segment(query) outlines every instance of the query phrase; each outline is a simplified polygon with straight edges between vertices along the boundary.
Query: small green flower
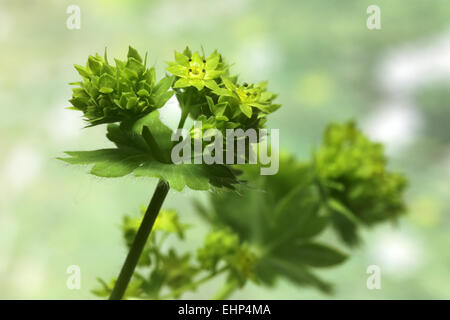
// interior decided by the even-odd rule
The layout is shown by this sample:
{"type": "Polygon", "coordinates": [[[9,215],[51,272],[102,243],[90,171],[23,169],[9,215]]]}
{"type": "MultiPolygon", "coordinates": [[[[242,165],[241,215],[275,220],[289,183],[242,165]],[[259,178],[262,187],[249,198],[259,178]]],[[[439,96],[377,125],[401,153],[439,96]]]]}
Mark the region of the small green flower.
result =
{"type": "MultiPolygon", "coordinates": [[[[193,266],[191,262],[191,258],[189,253],[181,254],[177,253],[172,247],[167,254],[161,257],[161,271],[162,277],[170,289],[175,290],[182,287],[193,283],[195,275],[198,273],[198,269],[193,266]]],[[[195,288],[195,285],[192,286],[195,288]]]]}
{"type": "Polygon", "coordinates": [[[240,286],[243,286],[249,278],[257,283],[257,278],[254,272],[255,270],[255,266],[257,262],[257,258],[255,254],[251,250],[249,246],[244,242],[239,248],[235,254],[229,258],[229,263],[231,267],[231,273],[229,279],[231,276],[235,278],[239,281],[240,286]]]}
{"type": "Polygon", "coordinates": [[[210,232],[206,237],[203,247],[199,248],[197,251],[197,259],[201,267],[205,270],[216,272],[218,265],[224,265],[229,269],[228,280],[236,279],[242,287],[248,279],[255,279],[254,270],[257,258],[250,248],[246,243],[241,243],[238,235],[230,229],[226,228],[210,232]]]}
{"type": "Polygon", "coordinates": [[[261,118],[268,114],[273,112],[279,108],[280,104],[273,104],[272,101],[278,96],[266,90],[267,82],[262,82],[258,84],[248,84],[244,82],[242,85],[235,84],[228,78],[223,76],[222,81],[226,88],[219,88],[213,91],[215,94],[220,95],[219,102],[227,102],[231,105],[239,106],[238,108],[246,117],[251,118],[254,113],[254,108],[258,109],[261,113],[257,115],[257,118],[261,118]]]}
{"type": "Polygon", "coordinates": [[[215,51],[207,58],[202,57],[197,51],[192,54],[187,47],[183,54],[175,51],[175,62],[168,62],[167,71],[180,78],[175,83],[173,87],[176,88],[182,88],[192,86],[196,88],[200,91],[205,87],[209,88],[213,90],[218,88],[217,83],[213,80],[220,77],[225,72],[226,68],[219,53],[215,51]]]}
{"type": "Polygon", "coordinates": [[[240,245],[238,236],[229,229],[221,229],[216,231],[210,232],[205,239],[204,246],[198,249],[197,254],[197,258],[202,268],[209,270],[215,270],[220,260],[225,259],[231,256],[234,256],[239,249],[240,245]]]}
{"type": "MultiPolygon", "coordinates": [[[[179,219],[178,213],[174,210],[168,210],[162,209],[159,214],[155,221],[153,230],[163,231],[167,233],[173,233],[177,234],[180,239],[183,239],[185,230],[188,228],[188,225],[181,223],[179,219]]],[[[143,215],[146,208],[143,206],[143,215]]]]}

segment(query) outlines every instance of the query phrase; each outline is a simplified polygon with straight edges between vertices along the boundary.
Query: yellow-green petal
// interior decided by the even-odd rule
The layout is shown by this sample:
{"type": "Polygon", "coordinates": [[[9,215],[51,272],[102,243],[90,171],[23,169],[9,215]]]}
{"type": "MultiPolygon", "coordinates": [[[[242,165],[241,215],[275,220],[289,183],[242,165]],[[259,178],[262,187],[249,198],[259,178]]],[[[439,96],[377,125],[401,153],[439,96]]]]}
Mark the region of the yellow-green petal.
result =
{"type": "Polygon", "coordinates": [[[176,88],[181,88],[185,87],[190,86],[190,80],[186,78],[181,78],[177,81],[176,81],[173,87],[176,88]]]}
{"type": "Polygon", "coordinates": [[[214,52],[214,53],[210,55],[211,56],[207,58],[206,63],[206,69],[208,69],[212,70],[216,69],[219,63],[220,59],[220,55],[216,52],[214,52]]]}
{"type": "Polygon", "coordinates": [[[205,86],[212,90],[218,90],[220,89],[216,82],[213,80],[204,80],[204,82],[205,86]]]}
{"type": "Polygon", "coordinates": [[[223,72],[222,70],[206,70],[206,73],[204,79],[207,80],[218,78],[223,72]]]}
{"type": "Polygon", "coordinates": [[[202,67],[203,65],[203,60],[199,53],[197,52],[195,52],[192,57],[192,60],[191,65],[197,67],[202,67]]]}
{"type": "Polygon", "coordinates": [[[188,57],[185,55],[176,51],[175,51],[174,55],[175,57],[175,61],[180,65],[187,67],[189,66],[189,57],[188,57]]]}
{"type": "Polygon", "coordinates": [[[186,67],[179,65],[172,65],[167,67],[167,71],[173,74],[174,75],[181,77],[187,77],[188,73],[188,69],[186,67]]]}
{"type": "Polygon", "coordinates": [[[202,80],[198,79],[192,79],[191,81],[190,79],[190,84],[198,89],[199,91],[203,89],[204,87],[204,82],[202,80]]]}

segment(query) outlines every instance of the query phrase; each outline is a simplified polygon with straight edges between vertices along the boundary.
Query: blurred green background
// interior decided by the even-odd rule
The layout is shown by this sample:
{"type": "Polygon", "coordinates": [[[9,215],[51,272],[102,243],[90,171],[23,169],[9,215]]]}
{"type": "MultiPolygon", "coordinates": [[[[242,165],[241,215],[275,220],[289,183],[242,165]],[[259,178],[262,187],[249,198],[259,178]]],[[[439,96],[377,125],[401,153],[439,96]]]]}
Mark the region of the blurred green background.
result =
{"type": "MultiPolygon", "coordinates": [[[[123,214],[137,212],[140,204],[146,204],[155,186],[156,180],[135,178],[103,179],[88,175],[85,167],[70,167],[54,159],[65,150],[87,150],[107,146],[102,125],[84,131],[80,113],[65,110],[72,92],[68,83],[79,79],[72,64],[84,64],[88,55],[108,49],[110,57],[125,57],[128,45],[149,53],[149,61],[163,74],[166,61],[171,60],[174,49],[182,50],[187,44],[196,49],[203,45],[208,53],[217,47],[229,61],[235,61],[234,70],[250,81],[270,79],[269,89],[280,94],[279,101],[284,106],[269,119],[268,127],[280,129],[280,146],[303,159],[308,159],[311,147],[319,143],[321,134],[327,123],[355,118],[369,136],[386,144],[390,168],[404,172],[410,179],[407,201],[410,213],[396,226],[387,225],[365,232],[364,245],[353,251],[350,260],[340,267],[321,271],[321,276],[335,283],[336,295],[327,296],[309,288],[297,287],[280,280],[275,290],[248,285],[232,297],[238,299],[325,299],[450,299],[450,217],[449,212],[450,182],[450,6],[447,0],[346,1],[192,0],[38,1],[0,0],[0,257],[0,299],[69,299],[96,298],[89,291],[96,286],[96,276],[108,279],[117,275],[126,254],[119,227],[123,214]],[[366,289],[366,267],[373,264],[380,265],[382,272],[382,290],[366,289]],[[377,4],[381,9],[382,30],[367,30],[367,6],[377,4]],[[71,31],[66,27],[67,7],[73,4],[81,8],[81,29],[71,31]],[[80,265],[82,278],[81,290],[67,290],[68,265],[80,265]]],[[[188,232],[185,251],[202,240],[207,228],[193,212],[192,197],[206,198],[206,194],[186,190],[181,193],[171,192],[164,207],[178,209],[184,222],[194,225],[188,232]]],[[[208,300],[216,289],[214,282],[185,297],[208,300]]],[[[169,124],[176,123],[178,114],[175,104],[162,117],[169,124]]]]}

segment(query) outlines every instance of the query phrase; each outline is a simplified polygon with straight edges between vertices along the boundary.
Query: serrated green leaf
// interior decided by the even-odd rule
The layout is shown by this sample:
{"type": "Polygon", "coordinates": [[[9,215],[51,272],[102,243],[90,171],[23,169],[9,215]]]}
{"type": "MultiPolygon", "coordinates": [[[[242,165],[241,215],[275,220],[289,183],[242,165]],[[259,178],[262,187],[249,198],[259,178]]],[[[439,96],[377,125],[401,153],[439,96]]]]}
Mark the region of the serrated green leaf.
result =
{"type": "Polygon", "coordinates": [[[124,155],[115,159],[111,159],[101,162],[95,164],[91,170],[91,174],[101,177],[121,177],[127,175],[131,173],[143,163],[146,159],[146,157],[142,155],[124,155]]]}
{"type": "Polygon", "coordinates": [[[170,155],[173,144],[171,140],[172,131],[159,120],[159,113],[155,111],[136,121],[132,128],[123,128],[114,124],[108,125],[108,139],[115,143],[118,148],[77,152],[66,152],[71,157],[59,159],[72,164],[81,164],[94,165],[91,171],[92,174],[103,177],[119,177],[134,172],[135,176],[157,177],[166,180],[173,189],[180,191],[186,186],[195,190],[207,190],[213,187],[223,187],[234,189],[234,185],[240,183],[234,172],[228,167],[224,165],[186,164],[177,165],[170,163],[170,155]]]}
{"type": "Polygon", "coordinates": [[[122,129],[119,125],[113,124],[109,124],[107,127],[107,138],[115,144],[119,149],[124,150],[129,150],[135,153],[146,153],[150,151],[150,150],[143,137],[130,130],[126,130],[122,129]]]}
{"type": "Polygon", "coordinates": [[[61,160],[70,164],[89,164],[103,161],[107,161],[108,159],[115,158],[120,152],[116,149],[98,149],[100,150],[88,151],[66,151],[65,153],[71,157],[67,158],[58,157],[57,159],[61,160]]]}
{"type": "Polygon", "coordinates": [[[134,174],[139,177],[155,177],[163,179],[169,183],[170,187],[178,191],[182,191],[186,186],[194,190],[208,190],[211,186],[220,187],[234,188],[233,185],[238,183],[238,181],[232,172],[228,168],[226,176],[223,174],[224,170],[223,165],[209,165],[187,164],[168,164],[154,161],[152,162],[148,162],[134,171],[134,174]]]}
{"type": "Polygon", "coordinates": [[[118,149],[100,149],[102,150],[71,152],[66,152],[66,154],[70,155],[70,158],[57,158],[71,164],[86,164],[84,165],[94,164],[94,165],[90,173],[97,176],[104,177],[119,177],[124,176],[130,173],[145,161],[146,157],[142,154],[131,153],[118,149]]]}

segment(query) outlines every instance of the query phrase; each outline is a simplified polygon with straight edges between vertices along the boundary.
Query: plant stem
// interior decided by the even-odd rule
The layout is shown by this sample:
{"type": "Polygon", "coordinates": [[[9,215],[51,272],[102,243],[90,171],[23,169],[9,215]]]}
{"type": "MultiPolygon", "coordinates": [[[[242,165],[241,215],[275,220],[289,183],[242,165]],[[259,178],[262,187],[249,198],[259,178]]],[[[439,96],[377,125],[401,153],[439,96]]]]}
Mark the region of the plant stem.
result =
{"type": "Polygon", "coordinates": [[[193,283],[183,286],[180,288],[158,299],[162,300],[170,298],[176,297],[189,290],[194,289],[198,286],[208,281],[218,275],[228,270],[228,266],[221,269],[202,278],[193,283]]]}
{"type": "Polygon", "coordinates": [[[190,94],[184,95],[180,95],[180,97],[177,93],[177,99],[179,102],[181,109],[181,115],[180,120],[178,125],[178,129],[182,129],[184,126],[184,124],[189,114],[189,110],[190,106],[191,96],[190,94]],[[186,97],[186,101],[185,102],[183,96],[186,97]]]}
{"type": "Polygon", "coordinates": [[[182,129],[184,126],[184,124],[189,114],[189,112],[184,109],[183,108],[181,115],[178,125],[177,129],[182,129]]]}
{"type": "Polygon", "coordinates": [[[160,180],[156,188],[137,233],[122,268],[113,290],[109,298],[111,300],[121,300],[127,288],[143,250],[152,229],[155,221],[169,190],[169,186],[165,181],[160,180]]]}

